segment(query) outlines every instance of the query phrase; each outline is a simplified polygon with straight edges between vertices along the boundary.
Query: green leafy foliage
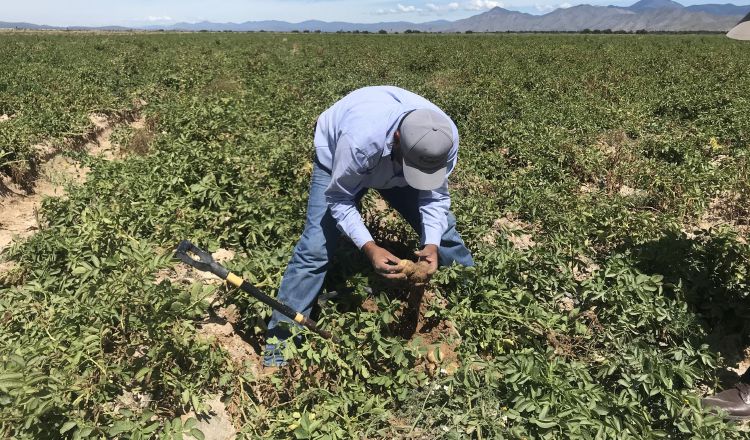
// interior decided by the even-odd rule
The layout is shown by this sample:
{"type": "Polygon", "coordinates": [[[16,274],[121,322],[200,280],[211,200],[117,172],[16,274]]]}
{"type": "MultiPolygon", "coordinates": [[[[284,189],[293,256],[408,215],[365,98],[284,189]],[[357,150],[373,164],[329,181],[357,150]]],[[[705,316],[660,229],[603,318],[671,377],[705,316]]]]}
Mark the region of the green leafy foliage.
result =
{"type": "MultiPolygon", "coordinates": [[[[90,170],[87,183],[43,204],[44,229],[4,254],[19,264],[22,274],[0,281],[0,435],[13,438],[202,438],[194,419],[181,419],[188,411],[205,412],[204,396],[218,391],[227,396],[236,426],[246,438],[740,438],[738,427],[700,410],[701,394],[716,387],[716,372],[732,362],[722,339],[735,337],[748,346],[748,219],[750,117],[748,53],[744,45],[714,36],[425,36],[295,35],[46,35],[0,34],[0,113],[15,116],[0,124],[0,172],[11,175],[19,164],[38,162],[31,144],[45,139],[60,140],[86,130],[89,112],[130,110],[135,98],[144,99],[149,128],[148,147],[116,162],[83,157],[90,170]],[[425,317],[452,321],[459,336],[457,371],[427,374],[423,357],[443,355],[418,337],[406,341],[396,329],[404,298],[377,280],[357,250],[342,242],[326,287],[354,291],[320,311],[320,323],[341,337],[339,345],[306,333],[299,345],[287,345],[290,365],[269,376],[250,366],[232,364],[218,346],[196,337],[196,327],[216,295],[238,305],[243,319],[235,325],[249,337],[262,332],[271,311],[237,291],[159,280],[158,273],[177,264],[169,258],[176,243],[184,237],[212,250],[222,247],[238,251],[229,266],[268,293],[274,293],[304,221],[315,117],[331,103],[359,86],[394,83],[428,97],[456,120],[461,134],[460,164],[451,178],[453,206],[461,233],[477,260],[476,268],[445,267],[434,277],[432,289],[448,306],[431,305],[425,317]],[[125,396],[141,396],[140,404],[123,404],[125,396]],[[374,309],[359,306],[369,296],[374,309]]],[[[370,198],[363,201],[370,226],[390,225],[375,236],[413,246],[415,233],[373,211],[370,198]]]]}

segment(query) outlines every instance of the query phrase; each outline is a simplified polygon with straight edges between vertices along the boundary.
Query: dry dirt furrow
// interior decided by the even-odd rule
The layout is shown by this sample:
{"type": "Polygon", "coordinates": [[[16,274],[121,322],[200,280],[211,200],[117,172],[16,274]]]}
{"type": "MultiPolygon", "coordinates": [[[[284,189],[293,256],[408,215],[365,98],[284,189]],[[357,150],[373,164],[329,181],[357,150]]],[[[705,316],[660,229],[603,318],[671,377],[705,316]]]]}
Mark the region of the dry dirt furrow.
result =
{"type": "MultiPolygon", "coordinates": [[[[27,191],[12,182],[10,178],[3,178],[0,185],[0,252],[10,246],[14,240],[28,238],[42,227],[38,214],[43,197],[60,197],[65,195],[65,185],[85,183],[89,169],[70,158],[60,155],[61,151],[53,145],[41,144],[35,147],[46,161],[40,167],[41,172],[31,191],[27,191]]],[[[116,123],[104,115],[93,114],[88,116],[95,128],[89,135],[82,137],[90,139],[82,148],[91,155],[100,156],[109,161],[116,157],[117,148],[110,139],[116,123]]],[[[144,127],[143,119],[137,119],[129,123],[134,129],[144,127]]],[[[123,121],[130,121],[131,118],[125,117],[123,121]]]]}

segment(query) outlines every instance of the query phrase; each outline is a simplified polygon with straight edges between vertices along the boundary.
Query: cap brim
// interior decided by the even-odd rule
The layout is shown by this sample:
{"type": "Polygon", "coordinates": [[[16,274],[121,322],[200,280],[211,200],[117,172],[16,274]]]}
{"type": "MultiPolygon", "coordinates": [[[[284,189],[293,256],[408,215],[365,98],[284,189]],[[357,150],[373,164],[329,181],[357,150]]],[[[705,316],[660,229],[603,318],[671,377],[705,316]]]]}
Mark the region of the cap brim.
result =
{"type": "Polygon", "coordinates": [[[447,173],[447,167],[440,168],[434,171],[426,172],[409,165],[407,162],[403,162],[403,171],[405,179],[410,186],[419,190],[433,190],[442,186],[445,180],[447,173]]]}

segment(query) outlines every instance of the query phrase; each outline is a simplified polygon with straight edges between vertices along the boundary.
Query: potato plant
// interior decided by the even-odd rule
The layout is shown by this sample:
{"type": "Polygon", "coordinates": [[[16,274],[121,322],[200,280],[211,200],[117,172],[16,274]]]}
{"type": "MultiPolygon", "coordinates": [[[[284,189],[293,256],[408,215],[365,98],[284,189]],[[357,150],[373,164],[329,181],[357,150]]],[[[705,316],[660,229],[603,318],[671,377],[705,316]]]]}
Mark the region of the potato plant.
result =
{"type": "MultiPolygon", "coordinates": [[[[15,116],[0,124],[0,173],[32,183],[37,141],[70,139],[88,129],[88,113],[132,110],[138,100],[153,132],[148,148],[115,161],[86,156],[62,142],[60,148],[92,168],[86,182],[43,204],[44,229],[2,254],[21,268],[14,276],[0,279],[0,436],[19,439],[201,437],[187,413],[204,411],[208,394],[223,394],[240,437],[333,439],[372,438],[743,438],[740,428],[700,409],[700,397],[719,388],[719,374],[748,344],[750,255],[747,202],[750,164],[750,73],[747,46],[715,36],[434,35],[170,34],[113,35],[0,33],[0,113],[15,116]],[[406,339],[397,329],[406,299],[393,287],[379,281],[358,251],[342,241],[325,289],[346,292],[319,308],[319,321],[342,339],[338,345],[307,333],[286,351],[295,360],[272,375],[262,375],[253,365],[231,363],[227,351],[197,335],[216,298],[237,306],[242,319],[234,325],[250,340],[262,334],[271,310],[226,287],[166,279],[158,274],[177,266],[170,256],[179,239],[187,238],[213,251],[221,247],[238,252],[228,266],[273,295],[304,222],[315,117],[330,104],[356,87],[393,83],[428,97],[455,119],[462,137],[458,166],[450,181],[458,227],[477,261],[476,268],[444,267],[429,286],[436,298],[424,316],[453,323],[456,369],[425,370],[425,359],[446,356],[418,335],[406,339]]],[[[412,250],[417,237],[398,219],[374,235],[412,250]]],[[[373,230],[383,222],[367,197],[363,203],[373,230]]],[[[448,330],[434,344],[451,340],[448,330]]]]}

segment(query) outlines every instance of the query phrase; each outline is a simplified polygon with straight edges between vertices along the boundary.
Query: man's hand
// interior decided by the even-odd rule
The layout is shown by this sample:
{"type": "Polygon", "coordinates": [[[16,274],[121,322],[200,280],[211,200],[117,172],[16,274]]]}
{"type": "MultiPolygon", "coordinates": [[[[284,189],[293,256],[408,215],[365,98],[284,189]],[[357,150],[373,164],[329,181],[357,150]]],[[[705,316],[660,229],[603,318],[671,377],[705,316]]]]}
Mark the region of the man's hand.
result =
{"type": "Polygon", "coordinates": [[[390,279],[405,279],[405,275],[401,273],[401,269],[397,265],[400,259],[396,257],[386,250],[376,245],[373,241],[368,241],[362,248],[363,251],[370,260],[373,266],[378,273],[384,277],[390,279]]]}
{"type": "Polygon", "coordinates": [[[424,261],[429,264],[429,268],[428,275],[432,276],[437,270],[438,266],[438,247],[433,244],[425,245],[423,249],[415,252],[415,256],[419,257],[419,261],[424,261]]]}

